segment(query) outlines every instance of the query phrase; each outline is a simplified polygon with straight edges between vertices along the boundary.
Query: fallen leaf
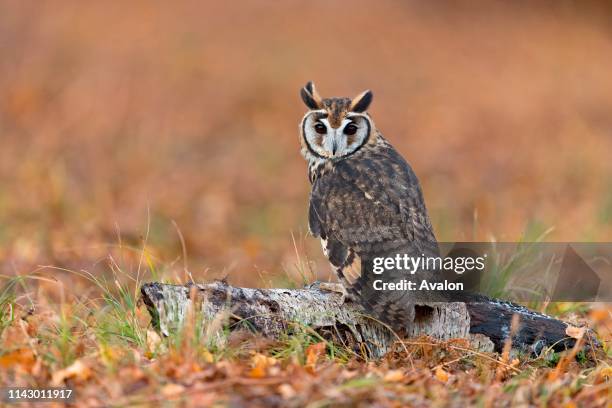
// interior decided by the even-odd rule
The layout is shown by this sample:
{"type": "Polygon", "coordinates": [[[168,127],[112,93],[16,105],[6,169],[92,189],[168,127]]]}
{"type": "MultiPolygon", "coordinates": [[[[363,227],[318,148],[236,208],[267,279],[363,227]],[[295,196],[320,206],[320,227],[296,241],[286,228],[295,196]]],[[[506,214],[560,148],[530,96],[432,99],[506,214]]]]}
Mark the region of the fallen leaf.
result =
{"type": "Polygon", "coordinates": [[[147,330],[147,334],[146,338],[147,346],[149,352],[155,352],[163,341],[157,332],[153,330],[147,330]]]}
{"type": "Polygon", "coordinates": [[[35,326],[28,321],[24,320],[26,319],[21,319],[19,322],[22,329],[26,336],[31,337],[35,337],[36,335],[37,330],[35,326]]]}
{"type": "Polygon", "coordinates": [[[167,398],[171,398],[176,397],[180,395],[185,391],[185,387],[179,384],[171,383],[169,383],[164,386],[161,390],[162,395],[167,398]]]}
{"type": "Polygon", "coordinates": [[[8,368],[14,366],[20,366],[24,369],[28,371],[31,369],[35,362],[35,356],[31,349],[27,348],[20,348],[0,356],[0,367],[8,368]]]}
{"type": "Polygon", "coordinates": [[[567,325],[569,326],[566,329],[566,334],[571,337],[575,339],[581,339],[584,335],[586,329],[583,327],[576,327],[567,325]]]}
{"type": "Polygon", "coordinates": [[[398,382],[403,381],[405,377],[403,372],[400,370],[390,370],[384,375],[383,380],[386,382],[398,382]]]}
{"type": "Polygon", "coordinates": [[[599,379],[603,381],[606,381],[612,379],[612,367],[604,367],[606,368],[602,368],[599,372],[599,379]]]}
{"type": "Polygon", "coordinates": [[[324,355],[326,350],[326,342],[320,342],[315,344],[308,346],[306,350],[306,369],[312,373],[320,357],[324,355]]]}
{"type": "Polygon", "coordinates": [[[442,368],[443,367],[438,366],[435,371],[435,375],[438,380],[445,383],[448,381],[449,377],[448,373],[442,368]]]}
{"type": "Polygon", "coordinates": [[[53,374],[52,379],[52,384],[55,386],[60,386],[66,379],[73,378],[78,380],[83,381],[87,380],[91,375],[91,370],[89,366],[85,364],[82,360],[77,360],[69,366],[64,369],[58,371],[53,374]]]}
{"type": "Polygon", "coordinates": [[[275,365],[277,362],[276,358],[266,356],[257,352],[252,358],[252,368],[248,374],[253,378],[261,378],[266,376],[268,367],[275,365]]]}
{"type": "Polygon", "coordinates": [[[296,396],[296,392],[293,387],[289,384],[281,384],[278,388],[278,390],[281,395],[284,399],[290,399],[296,396]]]}
{"type": "Polygon", "coordinates": [[[213,354],[209,351],[205,349],[201,351],[201,356],[205,363],[212,363],[214,362],[214,358],[213,354]]]}
{"type": "Polygon", "coordinates": [[[116,351],[116,348],[110,346],[105,343],[99,343],[99,354],[102,360],[105,364],[112,365],[118,361],[120,357],[116,351]]]}

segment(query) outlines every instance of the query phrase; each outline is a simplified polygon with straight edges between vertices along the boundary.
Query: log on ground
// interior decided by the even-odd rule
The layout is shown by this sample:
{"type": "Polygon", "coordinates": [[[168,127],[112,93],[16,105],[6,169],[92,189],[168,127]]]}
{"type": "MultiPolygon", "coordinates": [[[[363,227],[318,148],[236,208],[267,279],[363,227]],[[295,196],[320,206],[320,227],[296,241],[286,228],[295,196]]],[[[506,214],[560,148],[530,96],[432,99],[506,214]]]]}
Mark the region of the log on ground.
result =
{"type": "Polygon", "coordinates": [[[181,328],[191,310],[196,311],[204,326],[218,324],[220,316],[232,328],[247,328],[269,337],[277,337],[290,332],[297,327],[309,327],[327,338],[356,350],[364,351],[372,358],[381,357],[392,348],[398,339],[398,334],[402,337],[416,337],[425,335],[439,340],[466,339],[482,351],[501,351],[511,332],[512,315],[519,314],[519,329],[513,333],[512,346],[516,349],[538,353],[544,347],[552,347],[557,350],[572,347],[576,340],[566,335],[567,323],[508,302],[485,298],[473,303],[452,302],[420,304],[415,306],[415,319],[398,333],[391,330],[385,325],[368,316],[356,305],[350,302],[343,303],[340,294],[319,289],[317,284],[300,289],[258,289],[234,287],[222,281],[216,281],[205,284],[189,284],[185,286],[155,283],[144,284],[141,289],[144,302],[151,314],[154,326],[163,334],[167,336],[181,328]]]}

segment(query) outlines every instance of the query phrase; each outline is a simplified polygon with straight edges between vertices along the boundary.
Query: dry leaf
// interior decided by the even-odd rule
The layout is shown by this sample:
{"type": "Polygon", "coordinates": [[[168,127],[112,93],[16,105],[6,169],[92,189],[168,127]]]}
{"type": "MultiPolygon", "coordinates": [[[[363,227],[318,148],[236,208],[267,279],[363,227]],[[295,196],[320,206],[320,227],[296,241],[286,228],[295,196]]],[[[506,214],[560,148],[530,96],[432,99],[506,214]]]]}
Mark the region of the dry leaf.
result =
{"type": "Polygon", "coordinates": [[[326,348],[326,342],[321,342],[308,346],[306,350],[306,367],[308,371],[313,372],[317,362],[319,358],[325,354],[326,348]]]}
{"type": "Polygon", "coordinates": [[[249,375],[254,378],[260,378],[265,377],[267,372],[267,368],[276,364],[277,360],[273,357],[269,357],[259,353],[256,353],[252,358],[252,364],[253,368],[250,370],[249,375]]]}
{"type": "Polygon", "coordinates": [[[118,361],[120,357],[117,352],[115,348],[108,345],[104,343],[99,343],[99,354],[101,358],[104,363],[110,365],[114,364],[118,361]]]}
{"type": "Polygon", "coordinates": [[[157,332],[153,330],[147,330],[147,334],[146,338],[147,346],[149,352],[155,352],[163,341],[157,332]]]}
{"type": "Polygon", "coordinates": [[[185,391],[185,387],[179,384],[171,383],[169,383],[164,386],[161,390],[162,395],[167,398],[171,398],[176,397],[180,395],[185,391]]]}
{"type": "Polygon", "coordinates": [[[24,369],[28,371],[31,369],[35,362],[35,356],[31,349],[27,348],[21,348],[5,354],[0,357],[0,367],[8,368],[17,365],[24,369]]]}
{"type": "Polygon", "coordinates": [[[567,325],[569,326],[566,329],[566,334],[571,337],[575,339],[580,339],[583,337],[586,330],[584,327],[576,327],[567,325]]]}
{"type": "Polygon", "coordinates": [[[296,396],[296,392],[293,387],[289,384],[282,384],[278,387],[278,391],[284,399],[290,399],[296,396]]]}
{"type": "Polygon", "coordinates": [[[249,376],[253,378],[262,378],[266,376],[266,368],[261,366],[254,366],[249,372],[249,376]]]}
{"type": "Polygon", "coordinates": [[[253,365],[261,365],[267,367],[275,365],[278,361],[274,357],[270,357],[262,354],[261,353],[257,353],[252,357],[252,361],[253,365]]]}
{"type": "Polygon", "coordinates": [[[52,383],[54,386],[58,386],[62,384],[66,379],[73,378],[78,380],[83,381],[87,380],[91,375],[91,369],[81,360],[77,360],[66,368],[58,371],[53,374],[52,379],[52,383]]]}
{"type": "Polygon", "coordinates": [[[606,381],[612,379],[612,367],[605,367],[600,370],[598,376],[601,381],[606,381]]]}
{"type": "Polygon", "coordinates": [[[449,380],[449,376],[448,374],[442,367],[438,366],[435,371],[435,375],[438,380],[445,383],[449,380]]]}
{"type": "Polygon", "coordinates": [[[201,356],[203,360],[207,363],[213,363],[214,361],[214,355],[207,350],[205,349],[201,352],[201,356]]]}
{"type": "Polygon", "coordinates": [[[36,330],[35,326],[28,321],[21,319],[20,321],[19,319],[20,326],[24,333],[27,337],[35,337],[36,335],[36,330]]]}
{"type": "Polygon", "coordinates": [[[404,373],[400,370],[389,370],[385,375],[383,379],[386,382],[398,382],[403,381],[405,377],[404,373]]]}

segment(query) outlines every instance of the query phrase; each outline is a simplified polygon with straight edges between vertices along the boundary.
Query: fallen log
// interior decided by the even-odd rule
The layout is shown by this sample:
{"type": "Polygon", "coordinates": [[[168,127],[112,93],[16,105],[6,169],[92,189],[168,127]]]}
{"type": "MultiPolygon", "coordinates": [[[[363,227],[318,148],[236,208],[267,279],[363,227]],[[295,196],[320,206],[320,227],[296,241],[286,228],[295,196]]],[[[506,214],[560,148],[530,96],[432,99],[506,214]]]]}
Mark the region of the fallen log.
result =
{"type": "MultiPolygon", "coordinates": [[[[358,306],[350,302],[343,303],[340,294],[322,290],[316,284],[300,289],[258,289],[233,287],[221,281],[204,284],[175,285],[156,283],[146,283],[141,288],[142,297],[151,315],[154,326],[163,334],[167,336],[180,329],[191,310],[200,313],[198,319],[204,319],[209,325],[221,316],[225,316],[226,324],[232,329],[240,327],[255,331],[270,337],[276,337],[289,332],[297,326],[308,327],[337,342],[365,352],[372,358],[380,357],[390,350],[398,339],[398,334],[385,325],[364,314],[358,306]]],[[[415,337],[425,335],[441,340],[460,338],[468,339],[475,348],[484,351],[501,351],[511,334],[512,315],[519,315],[519,328],[512,333],[512,345],[514,349],[537,354],[545,347],[560,350],[573,347],[576,340],[565,333],[570,324],[511,303],[483,297],[472,303],[453,302],[420,304],[415,306],[415,319],[398,333],[403,337],[415,337]]]]}

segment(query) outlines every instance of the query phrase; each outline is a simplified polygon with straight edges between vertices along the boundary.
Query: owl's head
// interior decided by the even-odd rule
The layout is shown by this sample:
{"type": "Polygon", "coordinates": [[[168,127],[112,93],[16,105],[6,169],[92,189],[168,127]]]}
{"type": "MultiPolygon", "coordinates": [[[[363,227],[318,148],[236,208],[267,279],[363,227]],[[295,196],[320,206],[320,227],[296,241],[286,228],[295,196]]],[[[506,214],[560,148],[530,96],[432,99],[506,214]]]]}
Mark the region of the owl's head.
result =
{"type": "Polygon", "coordinates": [[[373,95],[370,90],[366,90],[354,98],[337,97],[324,99],[319,96],[312,82],[308,82],[301,90],[301,97],[309,110],[301,121],[301,136],[302,152],[306,159],[315,161],[336,160],[353,154],[369,143],[373,143],[376,135],[372,136],[374,125],[366,111],[372,101],[373,95]]]}

